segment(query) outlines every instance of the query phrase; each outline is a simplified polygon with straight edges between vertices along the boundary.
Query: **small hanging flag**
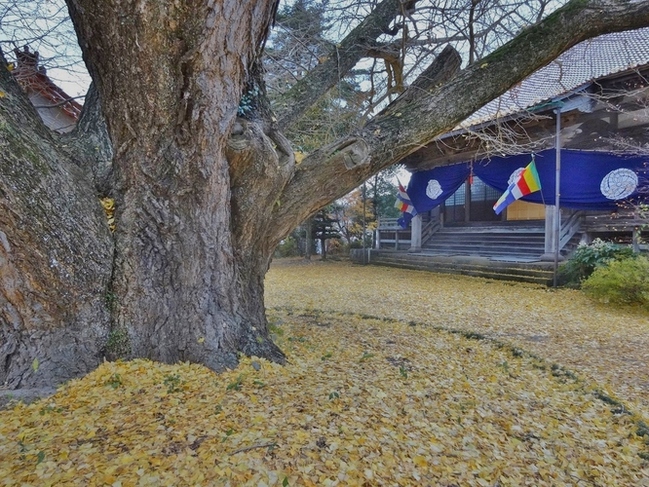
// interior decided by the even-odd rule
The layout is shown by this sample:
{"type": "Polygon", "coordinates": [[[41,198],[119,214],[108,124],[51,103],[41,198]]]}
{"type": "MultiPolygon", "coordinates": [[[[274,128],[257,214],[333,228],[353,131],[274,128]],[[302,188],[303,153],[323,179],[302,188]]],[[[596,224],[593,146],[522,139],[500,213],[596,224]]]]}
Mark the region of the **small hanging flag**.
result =
{"type": "Polygon", "coordinates": [[[402,213],[402,217],[398,219],[399,225],[403,228],[407,228],[410,221],[413,217],[417,215],[417,211],[411,201],[405,189],[399,181],[399,189],[395,203],[395,207],[399,209],[402,213]]]}
{"type": "Polygon", "coordinates": [[[522,197],[540,190],[541,186],[539,176],[533,159],[520,173],[517,179],[512,182],[508,188],[494,205],[493,208],[496,214],[499,214],[509,205],[522,197]]]}

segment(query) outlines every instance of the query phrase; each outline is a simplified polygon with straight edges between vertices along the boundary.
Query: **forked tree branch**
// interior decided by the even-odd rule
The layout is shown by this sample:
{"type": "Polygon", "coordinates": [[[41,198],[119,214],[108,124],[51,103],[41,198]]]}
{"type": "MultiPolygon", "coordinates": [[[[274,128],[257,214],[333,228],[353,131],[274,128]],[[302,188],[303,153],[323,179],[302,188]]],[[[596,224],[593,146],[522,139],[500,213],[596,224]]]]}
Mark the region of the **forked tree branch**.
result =
{"type": "MultiPolygon", "coordinates": [[[[511,41],[477,63],[468,67],[455,76],[425,80],[420,77],[417,82],[366,125],[359,133],[324,148],[307,157],[297,168],[294,177],[285,189],[281,205],[275,215],[280,238],[321,206],[345,194],[373,174],[395,163],[450,129],[484,105],[577,43],[602,34],[639,28],[649,25],[649,0],[638,1],[624,0],[573,0],[538,24],[524,31],[511,41]],[[341,147],[348,151],[352,145],[365,150],[368,157],[350,169],[349,160],[341,156],[341,147]]],[[[453,56],[447,50],[435,62],[442,71],[453,56]]]]}
{"type": "Polygon", "coordinates": [[[312,106],[325,94],[332,88],[356,65],[359,60],[367,55],[368,50],[376,46],[376,39],[387,31],[391,22],[401,12],[400,0],[383,0],[341,43],[335,46],[333,51],[327,59],[313,69],[287,92],[280,97],[275,105],[279,129],[285,131],[293,125],[312,106]]]}

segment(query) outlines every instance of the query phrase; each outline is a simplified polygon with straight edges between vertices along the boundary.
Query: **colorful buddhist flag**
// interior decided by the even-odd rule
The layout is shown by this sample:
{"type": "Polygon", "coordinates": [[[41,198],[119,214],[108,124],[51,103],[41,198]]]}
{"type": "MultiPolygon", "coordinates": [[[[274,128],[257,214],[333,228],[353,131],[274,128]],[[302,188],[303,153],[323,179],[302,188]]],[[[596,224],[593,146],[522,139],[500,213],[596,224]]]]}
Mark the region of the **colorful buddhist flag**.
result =
{"type": "Polygon", "coordinates": [[[521,172],[516,180],[511,183],[508,188],[494,205],[493,208],[496,214],[499,214],[509,205],[522,197],[540,190],[541,186],[539,176],[533,159],[521,172]]]}
{"type": "Polygon", "coordinates": [[[405,189],[399,181],[399,188],[395,205],[402,213],[402,217],[398,219],[398,222],[402,228],[407,228],[410,221],[413,217],[417,215],[417,211],[411,201],[405,189]]]}

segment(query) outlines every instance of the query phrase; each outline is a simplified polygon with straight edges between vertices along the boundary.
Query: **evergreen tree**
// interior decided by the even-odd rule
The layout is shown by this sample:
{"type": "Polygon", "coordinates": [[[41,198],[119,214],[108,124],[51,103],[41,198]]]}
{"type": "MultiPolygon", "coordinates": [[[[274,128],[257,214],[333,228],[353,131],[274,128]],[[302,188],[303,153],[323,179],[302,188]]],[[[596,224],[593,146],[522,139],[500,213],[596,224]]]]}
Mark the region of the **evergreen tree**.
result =
{"type": "Polygon", "coordinates": [[[337,219],[331,215],[328,208],[324,208],[316,213],[312,220],[312,235],[314,240],[319,240],[322,254],[322,259],[325,260],[327,256],[327,240],[334,239],[340,239],[341,235],[336,227],[337,219]]]}

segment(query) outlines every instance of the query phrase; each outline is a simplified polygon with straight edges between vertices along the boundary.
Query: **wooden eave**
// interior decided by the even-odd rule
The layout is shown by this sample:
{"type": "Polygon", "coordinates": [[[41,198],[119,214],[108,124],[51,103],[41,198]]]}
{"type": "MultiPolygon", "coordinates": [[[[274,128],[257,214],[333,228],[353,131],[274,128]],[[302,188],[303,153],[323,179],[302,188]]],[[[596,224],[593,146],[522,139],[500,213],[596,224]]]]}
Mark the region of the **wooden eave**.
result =
{"type": "MultiPolygon", "coordinates": [[[[562,146],[569,149],[592,150],[615,152],[632,145],[645,146],[649,141],[649,65],[597,79],[578,93],[573,92],[556,98],[557,103],[573,97],[591,97],[592,112],[588,113],[575,109],[561,113],[562,146]],[[633,118],[633,122],[622,127],[618,123],[620,117],[633,118]],[[624,145],[615,141],[624,140],[624,145]]],[[[545,103],[503,119],[491,121],[472,128],[443,135],[401,161],[411,173],[436,167],[516,153],[533,152],[555,147],[556,104],[545,103]]]]}

